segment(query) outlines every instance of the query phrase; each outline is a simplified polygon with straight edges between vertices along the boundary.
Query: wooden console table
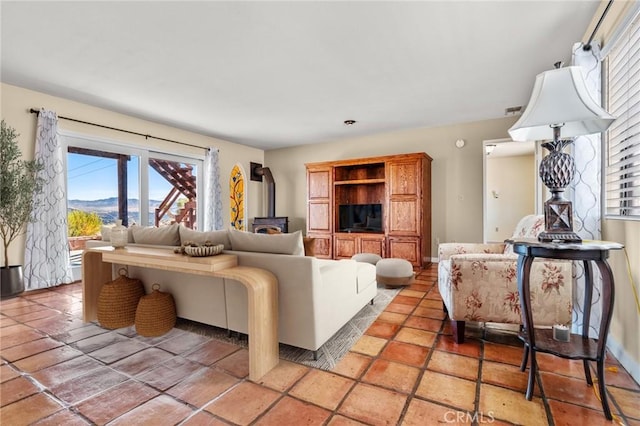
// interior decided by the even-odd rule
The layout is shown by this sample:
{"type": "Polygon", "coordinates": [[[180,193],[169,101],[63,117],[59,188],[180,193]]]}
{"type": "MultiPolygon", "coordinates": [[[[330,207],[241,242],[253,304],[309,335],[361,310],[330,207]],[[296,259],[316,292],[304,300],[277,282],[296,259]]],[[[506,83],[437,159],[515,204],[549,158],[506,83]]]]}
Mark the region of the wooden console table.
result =
{"type": "Polygon", "coordinates": [[[587,384],[593,385],[588,361],[596,361],[599,394],[605,416],[608,420],[612,419],[606,393],[604,367],[607,336],[613,311],[615,290],[613,275],[607,260],[610,250],[622,249],[623,245],[614,242],[600,241],[577,243],[554,243],[540,242],[536,239],[511,239],[506,241],[513,244],[514,252],[518,254],[517,275],[523,318],[523,331],[520,336],[525,343],[525,351],[521,367],[522,372],[526,367],[528,358],[531,357],[526,395],[526,399],[531,400],[535,384],[536,362],[536,352],[544,352],[565,358],[582,360],[587,384]],[[583,261],[585,273],[584,311],[581,335],[571,334],[569,342],[561,342],[553,339],[553,329],[535,329],[532,314],[529,281],[531,266],[535,257],[544,258],[583,261]],[[602,311],[598,339],[589,339],[589,327],[592,301],[593,273],[591,261],[596,265],[602,278],[602,311]]]}
{"type": "Polygon", "coordinates": [[[116,249],[112,247],[100,247],[85,250],[82,257],[83,303],[83,321],[89,322],[97,319],[97,302],[102,286],[113,279],[112,264],[120,264],[232,279],[240,282],[246,287],[248,295],[248,319],[250,379],[256,381],[279,363],[279,352],[277,332],[278,322],[278,279],[269,271],[255,267],[237,266],[237,256],[226,254],[207,257],[190,257],[175,253],[168,249],[141,247],[128,247],[116,249]]]}

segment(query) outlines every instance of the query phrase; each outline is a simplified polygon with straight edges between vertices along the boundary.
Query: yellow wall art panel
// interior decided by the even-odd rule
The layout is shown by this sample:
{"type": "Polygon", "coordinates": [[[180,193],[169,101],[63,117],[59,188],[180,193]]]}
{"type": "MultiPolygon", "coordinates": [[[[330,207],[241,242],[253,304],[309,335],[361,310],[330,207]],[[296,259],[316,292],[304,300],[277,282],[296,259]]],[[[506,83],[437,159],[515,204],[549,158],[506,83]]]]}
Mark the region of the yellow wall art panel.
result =
{"type": "Polygon", "coordinates": [[[231,171],[229,183],[230,195],[230,226],[239,230],[246,230],[245,215],[245,175],[242,167],[238,164],[236,164],[231,171]]]}

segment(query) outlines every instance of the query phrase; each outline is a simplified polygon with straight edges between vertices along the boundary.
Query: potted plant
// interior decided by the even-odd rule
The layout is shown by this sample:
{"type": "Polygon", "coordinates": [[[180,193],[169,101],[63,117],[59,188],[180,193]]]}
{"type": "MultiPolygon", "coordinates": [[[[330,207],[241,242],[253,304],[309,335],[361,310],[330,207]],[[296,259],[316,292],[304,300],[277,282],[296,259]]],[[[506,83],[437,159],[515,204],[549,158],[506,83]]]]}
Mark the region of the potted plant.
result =
{"type": "Polygon", "coordinates": [[[3,119],[1,123],[0,146],[0,235],[2,239],[4,250],[4,259],[0,269],[1,277],[1,298],[13,296],[24,291],[22,265],[10,265],[8,252],[10,244],[20,235],[24,233],[26,224],[31,220],[31,216],[34,206],[34,195],[42,190],[43,179],[37,174],[44,166],[35,160],[27,161],[21,159],[22,155],[16,139],[18,135],[13,128],[7,126],[3,119]]]}

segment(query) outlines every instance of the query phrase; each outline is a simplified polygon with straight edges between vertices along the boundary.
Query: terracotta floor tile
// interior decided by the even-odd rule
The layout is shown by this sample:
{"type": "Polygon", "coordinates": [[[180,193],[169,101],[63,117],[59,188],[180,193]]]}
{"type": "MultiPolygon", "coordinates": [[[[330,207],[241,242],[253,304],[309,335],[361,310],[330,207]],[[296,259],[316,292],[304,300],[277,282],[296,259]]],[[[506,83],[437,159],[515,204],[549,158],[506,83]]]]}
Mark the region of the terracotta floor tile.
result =
{"type": "Polygon", "coordinates": [[[20,373],[13,368],[7,364],[5,364],[0,366],[0,383],[4,383],[5,382],[13,379],[20,376],[20,373]]]}
{"type": "Polygon", "coordinates": [[[39,392],[38,387],[29,380],[23,377],[18,377],[0,384],[0,407],[2,407],[39,392]]]}
{"type": "Polygon", "coordinates": [[[399,393],[366,384],[357,384],[349,394],[338,410],[339,413],[370,424],[396,425],[399,419],[406,401],[407,397],[399,393]]]}
{"type": "Polygon", "coordinates": [[[249,374],[249,351],[243,348],[222,359],[214,364],[215,368],[221,369],[236,377],[241,378],[247,377],[249,374]]]}
{"type": "Polygon", "coordinates": [[[101,363],[85,355],[74,358],[40,370],[32,374],[33,378],[47,388],[52,388],[63,383],[102,367],[101,363]]]}
{"type": "Polygon", "coordinates": [[[107,364],[110,364],[148,348],[146,344],[140,342],[132,339],[126,339],[126,340],[118,342],[89,353],[89,355],[107,364]]]}
{"type": "Polygon", "coordinates": [[[43,307],[43,309],[33,312],[21,315],[13,316],[12,318],[19,322],[26,323],[36,320],[60,315],[62,313],[58,310],[46,307],[43,307]]]}
{"type": "Polygon", "coordinates": [[[1,317],[0,315],[0,328],[4,328],[10,326],[18,324],[14,319],[2,315],[1,317]]]}
{"type": "Polygon", "coordinates": [[[427,294],[423,291],[419,291],[415,289],[411,289],[405,288],[400,291],[399,295],[409,297],[422,298],[427,294]]]}
{"type": "Polygon", "coordinates": [[[238,383],[238,379],[232,376],[210,368],[206,368],[195,373],[185,379],[175,386],[166,391],[166,393],[190,404],[197,407],[202,407],[214,398],[218,396],[231,387],[238,383]]]}
{"type": "Polygon", "coordinates": [[[6,349],[44,338],[44,334],[29,327],[19,324],[18,325],[7,327],[2,329],[2,339],[0,339],[0,350],[4,351],[6,349]],[[21,331],[16,332],[17,328],[21,331]]]}
{"type": "Polygon", "coordinates": [[[443,305],[442,301],[430,299],[424,299],[419,303],[419,307],[432,309],[437,310],[440,312],[443,312],[443,305]]]}
{"type": "Polygon", "coordinates": [[[485,413],[492,413],[496,418],[514,423],[530,425],[530,426],[541,425],[547,426],[548,422],[543,402],[540,398],[535,397],[529,402],[522,393],[487,384],[481,384],[480,393],[479,407],[478,411],[485,413]]]}
{"type": "Polygon", "coordinates": [[[82,352],[67,346],[62,346],[16,361],[14,365],[21,370],[25,372],[32,373],[42,369],[68,360],[83,355],[82,352]]]}
{"type": "Polygon", "coordinates": [[[437,336],[437,333],[407,327],[403,327],[396,336],[394,340],[426,347],[432,347],[434,343],[437,336]]]}
{"type": "Polygon", "coordinates": [[[389,303],[385,309],[385,311],[403,314],[409,314],[416,308],[413,306],[404,304],[396,303],[393,302],[393,301],[389,303]]]}
{"type": "Polygon", "coordinates": [[[438,309],[423,307],[418,306],[413,313],[413,315],[430,318],[434,319],[443,320],[446,318],[446,313],[442,309],[438,309]]]}
{"type": "Polygon", "coordinates": [[[400,327],[400,325],[376,320],[371,325],[366,331],[365,334],[371,336],[380,337],[378,338],[388,339],[392,338],[400,327]]]}
{"type": "Polygon", "coordinates": [[[120,342],[128,340],[126,337],[114,331],[110,331],[105,333],[100,334],[84,339],[75,342],[70,345],[85,353],[90,353],[110,345],[120,342]]]}
{"type": "Polygon", "coordinates": [[[179,424],[182,426],[227,426],[227,423],[214,417],[209,413],[205,411],[200,411],[190,417],[182,423],[179,424]]]}
{"type": "Polygon", "coordinates": [[[396,313],[392,312],[385,312],[387,311],[383,312],[378,316],[377,320],[386,322],[394,324],[402,324],[408,316],[405,314],[396,313]]]}
{"type": "Polygon", "coordinates": [[[149,400],[157,396],[159,392],[141,383],[132,380],[128,380],[113,387],[104,392],[90,398],[77,405],[77,410],[93,422],[97,424],[104,424],[131,410],[149,400]],[[123,399],[122,395],[127,395],[123,399]]]}
{"type": "Polygon", "coordinates": [[[192,350],[202,344],[211,340],[210,338],[194,333],[185,333],[164,341],[160,344],[157,345],[157,347],[175,354],[181,354],[192,350]]]}
{"type": "Polygon", "coordinates": [[[403,296],[401,295],[397,295],[393,300],[393,302],[399,304],[403,304],[416,307],[420,302],[422,298],[403,296]]]}
{"type": "Polygon", "coordinates": [[[62,425],[67,426],[78,426],[87,425],[91,424],[77,414],[68,409],[58,412],[41,420],[35,422],[30,426],[58,426],[62,425]]]}
{"type": "Polygon", "coordinates": [[[31,341],[21,345],[2,350],[2,358],[12,362],[55,348],[60,347],[62,343],[48,337],[31,341]]]}
{"type": "Polygon", "coordinates": [[[460,344],[455,343],[451,336],[442,335],[436,344],[435,348],[440,350],[467,356],[472,357],[479,358],[481,353],[481,342],[472,338],[465,338],[464,343],[460,344]]]}
{"type": "Polygon", "coordinates": [[[476,382],[426,370],[417,389],[415,395],[440,403],[456,407],[463,410],[473,411],[475,402],[477,384],[476,382]]]}
{"type": "Polygon", "coordinates": [[[240,346],[220,341],[212,340],[196,348],[194,351],[184,355],[188,359],[198,362],[204,365],[211,365],[223,358],[240,349],[240,346]]]}
{"type": "Polygon", "coordinates": [[[21,400],[2,408],[0,412],[3,425],[25,425],[30,424],[39,420],[45,418],[62,409],[60,405],[48,396],[42,393],[38,393],[27,398],[21,400]]]}
{"type": "Polygon", "coordinates": [[[135,424],[146,424],[150,425],[171,424],[177,424],[193,413],[193,410],[185,404],[177,401],[166,395],[162,395],[150,400],[119,417],[109,424],[111,426],[129,426],[135,424]]]}
{"type": "Polygon", "coordinates": [[[541,372],[547,372],[559,374],[576,378],[580,378],[584,379],[584,373],[583,362],[580,360],[572,360],[559,357],[545,353],[536,353],[536,357],[538,365],[538,370],[541,372]]]}
{"type": "Polygon", "coordinates": [[[578,379],[542,371],[539,373],[542,380],[543,392],[549,398],[597,409],[601,408],[601,404],[593,391],[593,387],[587,385],[586,380],[582,379],[578,379]]]}
{"type": "Polygon", "coordinates": [[[427,366],[428,370],[435,371],[471,380],[477,380],[478,376],[479,360],[477,359],[441,351],[434,351],[432,356],[427,366]]]}
{"type": "Polygon", "coordinates": [[[440,320],[412,315],[406,320],[404,326],[409,327],[435,332],[439,332],[442,328],[443,322],[440,320]]]}
{"type": "Polygon", "coordinates": [[[414,366],[419,367],[423,366],[429,353],[430,349],[426,347],[395,341],[391,341],[383,350],[380,356],[388,360],[395,361],[414,366]]]}
{"type": "Polygon", "coordinates": [[[58,398],[70,404],[75,404],[83,400],[100,393],[118,384],[127,380],[127,377],[106,367],[101,367],[90,372],[84,375],[80,376],[51,388],[51,392],[58,398]]]}
{"type": "Polygon", "coordinates": [[[259,385],[249,382],[242,382],[213,402],[205,407],[205,410],[236,424],[247,425],[257,418],[261,414],[265,411],[280,397],[280,393],[259,385]]]}
{"type": "Polygon", "coordinates": [[[547,401],[548,402],[555,426],[573,426],[578,425],[601,426],[611,426],[617,424],[614,422],[608,421],[604,416],[601,410],[595,410],[580,406],[554,400],[547,401]]]}
{"type": "MultiPolygon", "coordinates": [[[[521,372],[519,366],[489,361],[485,360],[482,366],[482,382],[504,387],[523,393],[526,392],[528,376],[528,370],[521,372]]],[[[541,393],[539,387],[536,382],[534,394],[539,396],[541,393]]]]}
{"type": "Polygon", "coordinates": [[[156,367],[160,364],[174,357],[174,355],[170,353],[154,347],[145,349],[119,361],[111,365],[112,368],[127,375],[134,376],[152,368],[156,367]]]}
{"type": "Polygon", "coordinates": [[[42,305],[38,303],[31,303],[31,304],[20,306],[12,306],[7,308],[3,308],[2,311],[3,314],[11,318],[16,319],[20,316],[29,314],[43,310],[48,309],[47,307],[42,305]]]}
{"type": "Polygon", "coordinates": [[[150,346],[157,346],[161,344],[166,341],[185,335],[194,334],[177,328],[174,328],[169,331],[159,336],[150,337],[139,335],[136,331],[135,339],[150,346]]]}
{"type": "Polygon", "coordinates": [[[305,374],[309,371],[309,368],[302,365],[284,360],[281,359],[276,367],[275,367],[259,380],[259,384],[263,385],[281,392],[283,392],[290,388],[305,374]]]}
{"type": "Polygon", "coordinates": [[[607,386],[614,386],[631,390],[640,391],[640,385],[634,381],[632,377],[622,366],[612,364],[605,367],[605,382],[607,386]],[[613,368],[614,370],[609,370],[609,368],[613,368]]]}
{"type": "Polygon", "coordinates": [[[358,379],[368,367],[372,360],[372,358],[355,352],[350,351],[342,358],[332,370],[334,372],[351,378],[358,379]]]}
{"type": "Polygon", "coordinates": [[[333,411],[352,387],[355,382],[353,380],[346,378],[324,371],[314,369],[301,379],[289,392],[289,394],[300,399],[310,402],[333,411]]]}
{"type": "Polygon", "coordinates": [[[86,327],[86,325],[80,318],[76,318],[61,314],[57,316],[42,319],[29,322],[28,325],[41,331],[51,336],[58,336],[76,329],[86,327]]]}
{"type": "Polygon", "coordinates": [[[487,360],[515,365],[519,367],[521,363],[524,350],[522,346],[517,347],[489,342],[484,342],[484,349],[483,358],[487,360]]]}
{"type": "Polygon", "coordinates": [[[351,351],[360,353],[371,356],[375,356],[379,354],[383,347],[387,344],[387,340],[373,336],[369,336],[365,334],[357,341],[351,349],[351,351]]]}
{"type": "Polygon", "coordinates": [[[459,411],[426,401],[414,398],[411,401],[401,424],[403,426],[416,426],[439,425],[468,425],[472,424],[472,418],[465,412],[459,411]]]}
{"type": "Polygon", "coordinates": [[[159,390],[164,391],[190,376],[196,372],[207,368],[198,363],[179,357],[175,357],[156,367],[146,371],[135,378],[159,390]]]}
{"type": "Polygon", "coordinates": [[[352,419],[350,419],[340,415],[334,415],[327,424],[327,426],[366,426],[366,424],[357,421],[352,419]]]}
{"type": "Polygon", "coordinates": [[[83,326],[79,328],[75,328],[65,331],[53,336],[57,340],[61,341],[68,344],[91,337],[96,335],[106,333],[110,331],[93,324],[89,324],[83,326]]]}
{"type": "Polygon", "coordinates": [[[375,385],[387,388],[399,392],[408,394],[412,392],[415,386],[421,370],[407,365],[380,359],[374,361],[362,379],[362,381],[375,385]]]}
{"type": "Polygon", "coordinates": [[[285,396],[272,408],[254,424],[257,426],[281,426],[291,424],[293,418],[296,424],[311,426],[324,424],[331,414],[329,411],[321,408],[298,400],[287,396],[285,396]]]}
{"type": "MultiPolygon", "coordinates": [[[[635,419],[640,420],[640,392],[617,388],[612,386],[608,386],[607,389],[621,409],[624,414],[635,419]]],[[[612,408],[612,413],[616,410],[612,408]]]]}

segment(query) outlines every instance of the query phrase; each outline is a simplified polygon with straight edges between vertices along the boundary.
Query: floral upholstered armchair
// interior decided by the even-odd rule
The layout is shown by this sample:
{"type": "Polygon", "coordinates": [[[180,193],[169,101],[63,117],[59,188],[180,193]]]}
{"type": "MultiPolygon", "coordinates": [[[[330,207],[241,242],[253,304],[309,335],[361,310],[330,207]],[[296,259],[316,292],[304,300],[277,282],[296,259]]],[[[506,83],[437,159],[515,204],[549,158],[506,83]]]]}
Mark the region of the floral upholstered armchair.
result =
{"type": "MultiPolygon", "coordinates": [[[[512,245],[501,243],[481,244],[459,243],[445,243],[439,245],[438,284],[440,293],[452,324],[454,342],[460,343],[464,341],[465,321],[522,324],[519,295],[516,275],[517,255],[513,253],[512,245]]],[[[572,262],[564,260],[536,259],[532,264],[530,282],[532,310],[536,326],[550,326],[556,324],[570,324],[572,308],[572,262]]],[[[513,235],[514,238],[535,238],[544,228],[544,216],[529,215],[520,220],[513,235]]]]}

